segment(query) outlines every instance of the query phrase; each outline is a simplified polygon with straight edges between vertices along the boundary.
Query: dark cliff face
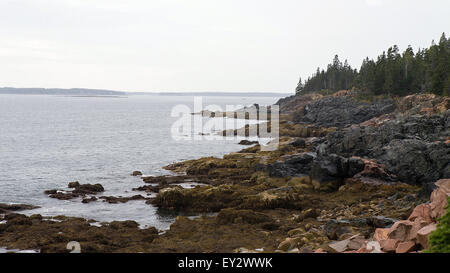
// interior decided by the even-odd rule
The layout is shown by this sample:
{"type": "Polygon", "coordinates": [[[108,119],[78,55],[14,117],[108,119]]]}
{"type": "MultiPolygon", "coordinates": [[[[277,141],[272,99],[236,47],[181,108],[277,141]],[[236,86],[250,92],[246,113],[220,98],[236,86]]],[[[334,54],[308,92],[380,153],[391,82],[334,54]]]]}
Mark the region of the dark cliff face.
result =
{"type": "Polygon", "coordinates": [[[450,177],[450,146],[445,142],[450,135],[450,111],[448,110],[440,115],[400,116],[393,120],[387,121],[378,127],[359,125],[332,133],[327,137],[327,141],[318,150],[323,154],[337,154],[343,156],[359,156],[376,159],[380,163],[385,164],[388,170],[396,174],[401,181],[409,183],[426,183],[450,177]]]}
{"type": "MultiPolygon", "coordinates": [[[[342,161],[355,156],[373,160],[385,166],[387,172],[394,175],[401,182],[426,185],[437,180],[450,177],[450,121],[449,98],[427,94],[410,96],[396,99],[386,99],[364,102],[357,99],[357,94],[348,91],[342,95],[337,94],[328,96],[309,94],[305,96],[290,97],[279,101],[282,114],[288,114],[292,123],[320,127],[338,127],[336,131],[327,135],[322,143],[316,147],[317,157],[311,165],[309,175],[316,177],[319,181],[329,182],[318,173],[323,173],[327,170],[339,169],[342,161]],[[342,158],[336,165],[335,156],[342,158]]],[[[284,165],[279,163],[272,166],[272,172],[292,173],[292,169],[302,170],[287,161],[284,165]]],[[[331,175],[340,178],[351,176],[344,172],[331,175]]]]}
{"type": "Polygon", "coordinates": [[[360,123],[381,115],[391,113],[396,109],[392,100],[393,99],[387,99],[378,101],[371,103],[361,102],[349,96],[344,96],[342,97],[329,97],[317,100],[314,101],[304,107],[303,113],[298,113],[298,115],[294,116],[294,122],[305,123],[313,123],[319,126],[334,127],[344,127],[348,125],[360,123]]]}

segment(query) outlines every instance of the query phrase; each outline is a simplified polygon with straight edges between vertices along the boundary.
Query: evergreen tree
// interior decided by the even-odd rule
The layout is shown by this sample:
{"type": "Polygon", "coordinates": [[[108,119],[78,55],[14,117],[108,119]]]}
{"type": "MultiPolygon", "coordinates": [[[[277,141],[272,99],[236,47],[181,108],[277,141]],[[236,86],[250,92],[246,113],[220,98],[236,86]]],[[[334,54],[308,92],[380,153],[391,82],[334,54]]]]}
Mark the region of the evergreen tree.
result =
{"type": "Polygon", "coordinates": [[[431,92],[438,95],[444,95],[448,96],[450,93],[450,39],[443,33],[437,45],[433,40],[430,47],[426,49],[419,49],[416,54],[410,45],[401,55],[398,46],[394,45],[377,57],[376,61],[367,58],[363,60],[360,70],[352,69],[347,60],[342,63],[337,54],[333,59],[332,63],[328,65],[326,70],[317,69],[315,73],[304,82],[300,81],[297,87],[297,93],[303,93],[326,90],[334,92],[344,89],[350,89],[354,87],[371,92],[376,95],[382,95],[384,94],[398,96],[422,92],[431,92]]]}

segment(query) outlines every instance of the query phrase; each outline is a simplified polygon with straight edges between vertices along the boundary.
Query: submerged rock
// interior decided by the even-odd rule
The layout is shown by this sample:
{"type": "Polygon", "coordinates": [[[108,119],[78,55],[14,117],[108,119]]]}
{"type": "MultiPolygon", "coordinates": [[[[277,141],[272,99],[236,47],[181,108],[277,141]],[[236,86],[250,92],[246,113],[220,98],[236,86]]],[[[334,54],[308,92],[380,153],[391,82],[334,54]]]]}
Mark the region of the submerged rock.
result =
{"type": "MultiPolygon", "coordinates": [[[[51,190],[47,190],[43,192],[48,195],[49,195],[50,198],[55,198],[61,200],[68,200],[80,197],[83,197],[89,194],[94,195],[104,191],[103,185],[99,184],[80,184],[79,182],[75,181],[76,182],[71,182],[68,184],[68,188],[74,188],[74,190],[70,191],[64,191],[55,189],[51,190]]],[[[94,200],[90,200],[88,201],[86,200],[84,203],[88,202],[94,200]]]]}
{"type": "Polygon", "coordinates": [[[260,143],[257,141],[242,140],[237,144],[241,145],[245,145],[247,146],[251,145],[258,144],[260,143]]]}
{"type": "Polygon", "coordinates": [[[15,211],[30,210],[35,209],[40,207],[26,204],[6,204],[0,203],[0,213],[9,213],[15,211]]]}

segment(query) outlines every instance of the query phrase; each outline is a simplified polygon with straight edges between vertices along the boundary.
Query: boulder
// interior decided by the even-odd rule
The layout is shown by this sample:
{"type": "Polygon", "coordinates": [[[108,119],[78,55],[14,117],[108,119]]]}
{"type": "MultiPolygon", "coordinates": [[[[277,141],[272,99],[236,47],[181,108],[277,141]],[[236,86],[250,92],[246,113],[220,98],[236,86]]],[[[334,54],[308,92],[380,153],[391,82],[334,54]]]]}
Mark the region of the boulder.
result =
{"type": "Polygon", "coordinates": [[[142,172],[140,171],[133,171],[131,175],[134,176],[141,176],[142,174],[142,172]]]}
{"type": "Polygon", "coordinates": [[[259,144],[259,142],[257,141],[241,140],[238,144],[240,145],[251,146],[249,145],[259,144]]]}
{"type": "Polygon", "coordinates": [[[71,182],[68,184],[68,188],[76,188],[80,186],[80,183],[77,181],[73,181],[75,182],[71,182]]]}
{"type": "Polygon", "coordinates": [[[390,230],[389,228],[377,228],[375,231],[374,236],[373,234],[373,239],[379,242],[383,241],[388,239],[388,237],[390,230]]]}
{"type": "Polygon", "coordinates": [[[396,253],[407,253],[413,251],[416,245],[417,244],[413,241],[408,241],[404,242],[400,242],[397,246],[396,251],[396,253]]]}
{"type": "Polygon", "coordinates": [[[442,179],[438,181],[434,184],[438,187],[437,188],[431,195],[430,199],[431,217],[436,220],[437,219],[441,217],[445,214],[445,208],[447,207],[448,203],[447,204],[447,199],[450,195],[450,179],[442,179]]]}
{"type": "Polygon", "coordinates": [[[421,219],[425,221],[425,222],[429,224],[433,222],[432,215],[431,217],[432,212],[431,207],[429,204],[421,204],[414,209],[412,213],[409,217],[408,220],[410,221],[414,221],[417,219],[421,219]]]}
{"type": "Polygon", "coordinates": [[[350,233],[353,233],[353,230],[351,226],[349,221],[344,220],[340,220],[330,219],[325,225],[323,229],[323,231],[324,235],[328,237],[331,240],[336,240],[342,236],[342,235],[350,233]]]}
{"type": "Polygon", "coordinates": [[[75,194],[95,194],[101,192],[105,191],[104,190],[103,186],[100,184],[82,184],[75,187],[75,190],[71,191],[75,194]]]}
{"type": "Polygon", "coordinates": [[[287,252],[297,247],[297,245],[301,240],[301,238],[297,237],[295,238],[287,238],[280,243],[278,247],[278,251],[279,250],[286,252],[287,252]]]}
{"type": "Polygon", "coordinates": [[[391,228],[388,234],[388,239],[394,239],[399,241],[403,241],[407,240],[413,228],[413,222],[406,220],[396,222],[391,228]]]}
{"type": "Polygon", "coordinates": [[[304,148],[306,147],[306,143],[305,139],[301,138],[298,138],[296,139],[292,142],[289,144],[295,147],[296,148],[304,148]]]}
{"type": "Polygon", "coordinates": [[[387,239],[385,240],[379,241],[381,248],[384,252],[395,252],[400,241],[396,239],[387,239]]]}
{"type": "Polygon", "coordinates": [[[310,172],[312,163],[316,157],[316,154],[311,152],[306,152],[304,153],[300,153],[281,157],[281,160],[275,162],[267,166],[267,170],[269,174],[269,176],[274,177],[301,177],[306,175],[310,172]]]}
{"type": "Polygon", "coordinates": [[[425,249],[427,249],[429,246],[429,236],[432,232],[436,230],[436,223],[432,223],[424,227],[417,232],[417,239],[421,246],[425,249]]]}
{"type": "Polygon", "coordinates": [[[351,240],[347,239],[346,240],[334,242],[329,244],[328,247],[333,251],[331,252],[342,253],[348,249],[348,245],[350,241],[351,240]]]}
{"type": "Polygon", "coordinates": [[[347,159],[334,154],[327,156],[322,156],[315,159],[312,165],[309,175],[311,178],[313,186],[316,190],[327,191],[332,191],[336,190],[343,184],[344,178],[348,176],[348,161],[347,159]]]}

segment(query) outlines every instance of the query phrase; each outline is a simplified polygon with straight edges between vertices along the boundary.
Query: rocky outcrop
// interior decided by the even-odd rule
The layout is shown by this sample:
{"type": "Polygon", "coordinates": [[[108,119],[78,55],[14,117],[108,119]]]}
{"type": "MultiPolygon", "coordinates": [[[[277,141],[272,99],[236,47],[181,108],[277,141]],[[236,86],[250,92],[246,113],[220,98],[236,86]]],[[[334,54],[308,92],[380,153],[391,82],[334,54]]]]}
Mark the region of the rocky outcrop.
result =
{"type": "Polygon", "coordinates": [[[313,101],[305,106],[304,106],[303,111],[297,111],[294,117],[294,122],[315,124],[316,126],[339,127],[344,127],[353,124],[358,124],[376,117],[386,114],[394,112],[395,108],[394,102],[389,99],[376,101],[372,103],[358,101],[350,96],[341,96],[339,97],[327,97],[313,101]]]}
{"type": "Polygon", "coordinates": [[[375,159],[380,163],[385,165],[387,170],[397,176],[399,180],[409,183],[423,184],[450,177],[450,145],[446,141],[450,136],[450,109],[443,114],[439,115],[404,116],[394,120],[387,121],[377,127],[369,126],[355,126],[329,134],[326,142],[318,148],[319,154],[329,154],[334,153],[345,157],[358,156],[375,159]]]}
{"type": "Polygon", "coordinates": [[[402,113],[415,114],[425,114],[429,115],[438,114],[444,112],[450,108],[450,97],[440,97],[434,94],[415,94],[413,95],[406,96],[397,100],[397,111],[402,113]]]}

